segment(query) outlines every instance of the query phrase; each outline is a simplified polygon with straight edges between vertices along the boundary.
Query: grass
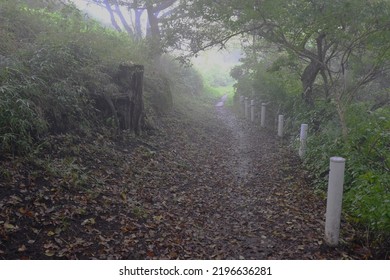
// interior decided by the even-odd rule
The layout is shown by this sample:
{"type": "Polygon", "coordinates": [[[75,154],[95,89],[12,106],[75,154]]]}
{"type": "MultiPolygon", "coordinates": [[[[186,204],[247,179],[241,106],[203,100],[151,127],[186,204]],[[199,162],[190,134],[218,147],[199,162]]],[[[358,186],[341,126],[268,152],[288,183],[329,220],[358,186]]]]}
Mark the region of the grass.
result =
{"type": "Polygon", "coordinates": [[[218,99],[225,95],[229,96],[228,97],[226,102],[225,105],[226,106],[230,107],[233,106],[234,88],[231,86],[227,86],[221,87],[223,86],[215,87],[208,85],[206,85],[205,88],[205,95],[214,99],[218,99]]]}

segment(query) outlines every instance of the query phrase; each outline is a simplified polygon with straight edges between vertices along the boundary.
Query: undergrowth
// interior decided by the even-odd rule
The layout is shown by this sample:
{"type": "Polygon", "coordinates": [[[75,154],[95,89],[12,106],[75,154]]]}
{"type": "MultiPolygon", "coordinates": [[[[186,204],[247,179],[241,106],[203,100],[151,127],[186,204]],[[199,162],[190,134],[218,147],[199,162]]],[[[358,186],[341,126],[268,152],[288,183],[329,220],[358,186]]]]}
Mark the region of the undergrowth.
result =
{"type": "Polygon", "coordinates": [[[0,137],[0,152],[20,155],[27,154],[46,134],[75,133],[87,134],[106,123],[97,109],[91,96],[101,94],[110,84],[110,78],[121,62],[143,63],[148,61],[144,51],[143,43],[133,41],[130,37],[103,27],[93,20],[87,19],[74,6],[65,6],[55,12],[40,8],[34,9],[24,5],[22,1],[9,1],[1,0],[0,5],[0,32],[2,39],[0,43],[0,118],[1,122],[0,137]]]}

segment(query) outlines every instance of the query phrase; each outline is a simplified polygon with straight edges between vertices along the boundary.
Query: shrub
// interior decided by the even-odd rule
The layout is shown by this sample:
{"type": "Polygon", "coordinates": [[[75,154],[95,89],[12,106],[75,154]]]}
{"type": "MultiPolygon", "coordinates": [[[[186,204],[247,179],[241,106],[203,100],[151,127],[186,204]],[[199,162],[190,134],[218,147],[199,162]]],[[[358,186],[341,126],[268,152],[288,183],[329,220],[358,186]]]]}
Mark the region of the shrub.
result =
{"type": "Polygon", "coordinates": [[[144,51],[143,42],[135,42],[126,35],[101,27],[97,22],[87,19],[73,6],[67,6],[57,5],[55,11],[50,11],[36,4],[34,9],[27,6],[21,1],[8,1],[0,0],[0,34],[2,38],[0,42],[0,92],[1,96],[0,109],[1,126],[0,131],[1,151],[23,154],[28,152],[31,148],[33,143],[38,140],[46,133],[88,132],[99,124],[105,122],[94,105],[94,96],[101,95],[121,62],[127,62],[142,63],[148,61],[144,51]]]}
{"type": "Polygon", "coordinates": [[[346,204],[353,218],[375,231],[385,231],[390,232],[390,113],[388,109],[382,109],[366,114],[361,112],[368,112],[363,104],[352,106],[348,115],[348,119],[351,125],[354,124],[354,128],[351,132],[348,140],[349,180],[348,182],[349,186],[346,196],[346,204]]]}
{"type": "Polygon", "coordinates": [[[8,68],[0,70],[0,92],[1,96],[0,103],[0,149],[2,153],[7,152],[14,154],[30,152],[33,141],[37,139],[42,134],[46,132],[47,128],[47,124],[42,115],[39,107],[33,100],[39,85],[35,81],[14,69],[8,68]]]}
{"type": "Polygon", "coordinates": [[[306,166],[310,171],[314,184],[319,188],[326,190],[329,170],[329,158],[333,156],[341,156],[346,158],[346,167],[344,189],[344,209],[353,219],[375,232],[390,232],[390,226],[390,120],[390,111],[383,109],[368,114],[365,104],[353,104],[348,111],[349,127],[352,127],[348,139],[343,140],[340,131],[335,123],[329,122],[321,127],[321,130],[316,133],[312,132],[308,140],[308,150],[304,162],[306,166]]]}

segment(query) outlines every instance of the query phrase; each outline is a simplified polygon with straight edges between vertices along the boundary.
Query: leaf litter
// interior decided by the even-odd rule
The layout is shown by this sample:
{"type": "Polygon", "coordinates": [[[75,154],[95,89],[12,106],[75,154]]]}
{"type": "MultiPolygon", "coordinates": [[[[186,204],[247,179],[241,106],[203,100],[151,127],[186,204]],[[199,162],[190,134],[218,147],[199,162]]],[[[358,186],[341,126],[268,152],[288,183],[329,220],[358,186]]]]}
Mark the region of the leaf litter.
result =
{"type": "Polygon", "coordinates": [[[342,227],[342,244],[336,248],[327,247],[323,242],[324,226],[325,200],[314,193],[295,153],[289,150],[270,132],[241,120],[225,107],[185,113],[176,110],[163,119],[161,129],[141,138],[129,137],[120,142],[98,135],[84,137],[68,135],[53,136],[32,158],[2,158],[0,184],[0,259],[358,259],[373,258],[372,254],[359,245],[357,251],[354,239],[358,233],[344,221],[342,227]]]}

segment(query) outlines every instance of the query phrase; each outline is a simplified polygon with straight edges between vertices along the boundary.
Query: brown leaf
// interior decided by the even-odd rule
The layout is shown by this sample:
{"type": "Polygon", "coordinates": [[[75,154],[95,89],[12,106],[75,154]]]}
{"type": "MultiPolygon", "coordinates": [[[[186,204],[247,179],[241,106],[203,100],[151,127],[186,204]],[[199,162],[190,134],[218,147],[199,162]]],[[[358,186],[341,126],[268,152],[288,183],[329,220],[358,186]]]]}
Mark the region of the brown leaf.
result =
{"type": "Polygon", "coordinates": [[[25,245],[21,245],[18,249],[19,252],[23,252],[27,250],[27,249],[25,245]]]}
{"type": "Polygon", "coordinates": [[[49,257],[51,257],[55,255],[55,252],[52,250],[47,249],[45,252],[45,255],[49,257]]]}
{"type": "Polygon", "coordinates": [[[155,257],[155,255],[153,251],[148,251],[147,254],[147,256],[151,258],[155,257]]]}
{"type": "Polygon", "coordinates": [[[88,218],[90,219],[85,219],[81,224],[82,226],[89,225],[94,225],[96,223],[94,218],[88,218]]]}

